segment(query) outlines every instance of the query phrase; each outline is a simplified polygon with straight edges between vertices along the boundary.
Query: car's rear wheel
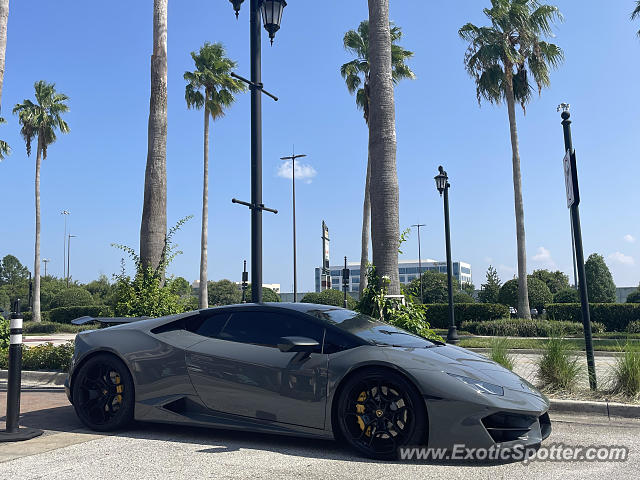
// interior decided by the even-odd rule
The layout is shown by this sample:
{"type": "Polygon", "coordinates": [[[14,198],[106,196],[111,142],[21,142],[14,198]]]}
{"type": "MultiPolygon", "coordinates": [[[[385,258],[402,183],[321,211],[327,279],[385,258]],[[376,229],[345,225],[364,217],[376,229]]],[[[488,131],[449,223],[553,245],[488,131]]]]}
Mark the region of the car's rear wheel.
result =
{"type": "Polygon", "coordinates": [[[336,422],[339,429],[339,436],[360,453],[371,458],[384,459],[397,459],[398,448],[405,446],[415,446],[423,444],[426,436],[427,420],[424,403],[413,385],[402,376],[389,370],[375,369],[357,373],[349,379],[340,391],[336,413],[336,422]]]}
{"type": "Polygon", "coordinates": [[[130,372],[124,363],[114,355],[102,353],[90,358],[81,366],[74,378],[72,388],[72,398],[75,411],[82,422],[92,430],[103,431],[110,431],[122,428],[128,424],[133,418],[135,398],[133,381],[130,372]]]}

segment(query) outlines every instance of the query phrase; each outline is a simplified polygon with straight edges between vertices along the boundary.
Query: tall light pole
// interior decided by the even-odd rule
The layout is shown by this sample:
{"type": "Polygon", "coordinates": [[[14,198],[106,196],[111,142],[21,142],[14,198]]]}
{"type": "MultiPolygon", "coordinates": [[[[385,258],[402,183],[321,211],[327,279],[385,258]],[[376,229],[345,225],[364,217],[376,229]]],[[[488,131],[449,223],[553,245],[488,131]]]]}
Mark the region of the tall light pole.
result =
{"type": "MultiPolygon", "coordinates": [[[[262,202],[262,112],[261,95],[263,92],[277,101],[277,98],[264,90],[261,80],[261,42],[260,15],[262,15],[264,26],[268,33],[272,44],[275,34],[279,29],[284,8],[287,4],[285,0],[250,0],[250,53],[251,75],[250,80],[231,74],[236,78],[248,84],[251,91],[251,202],[243,202],[233,198],[232,202],[247,206],[251,211],[251,263],[252,303],[262,303],[262,211],[266,210],[277,214],[276,210],[266,208],[262,202]]],[[[232,4],[237,18],[244,0],[229,0],[232,4]]]]}
{"type": "Polygon", "coordinates": [[[66,278],[67,276],[66,270],[65,270],[67,262],[66,261],[66,254],[67,232],[67,218],[70,214],[71,213],[67,210],[63,210],[60,214],[64,216],[64,225],[63,248],[63,278],[66,278]]]}
{"type": "Polygon", "coordinates": [[[47,265],[50,261],[50,259],[45,258],[44,260],[43,258],[44,268],[44,277],[48,276],[47,275],[47,265]]]}
{"type": "Polygon", "coordinates": [[[69,287],[70,271],[70,242],[71,238],[75,238],[78,236],[69,234],[68,236],[67,255],[67,269],[66,286],[69,287]]]}
{"type": "Polygon", "coordinates": [[[422,303],[423,299],[423,281],[422,277],[421,258],[421,247],[420,232],[420,228],[427,226],[424,224],[415,224],[411,226],[413,227],[417,227],[418,237],[418,247],[419,265],[419,269],[420,291],[420,300],[422,303]]]}
{"type": "Polygon", "coordinates": [[[447,343],[455,344],[459,343],[459,339],[455,323],[453,296],[452,275],[452,267],[450,233],[449,208],[448,192],[450,187],[447,174],[443,167],[439,165],[439,174],[434,177],[438,191],[444,199],[445,238],[446,246],[447,274],[448,292],[449,316],[449,322],[450,324],[447,336],[447,343]]]}
{"type": "Polygon", "coordinates": [[[293,233],[293,276],[294,282],[293,286],[294,294],[294,302],[297,302],[297,274],[296,241],[296,207],[295,184],[295,163],[296,159],[306,157],[306,154],[295,154],[295,147],[293,147],[292,155],[290,156],[281,157],[281,160],[288,161],[289,159],[292,163],[292,189],[293,233]]]}

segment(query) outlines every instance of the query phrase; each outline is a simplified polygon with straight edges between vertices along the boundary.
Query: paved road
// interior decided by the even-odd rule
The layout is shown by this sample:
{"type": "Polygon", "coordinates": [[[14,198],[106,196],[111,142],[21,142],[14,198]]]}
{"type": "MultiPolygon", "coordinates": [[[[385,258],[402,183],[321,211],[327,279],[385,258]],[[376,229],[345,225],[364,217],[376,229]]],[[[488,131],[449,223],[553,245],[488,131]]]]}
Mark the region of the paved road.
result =
{"type": "MultiPolygon", "coordinates": [[[[416,478],[443,479],[487,479],[514,478],[616,480],[636,477],[640,467],[640,421],[610,421],[604,418],[553,417],[554,431],[548,442],[561,442],[568,445],[627,445],[630,449],[630,459],[624,463],[533,463],[529,465],[518,463],[501,464],[429,463],[372,462],[358,457],[329,441],[314,441],[218,430],[141,424],[116,435],[99,435],[83,430],[62,391],[26,391],[23,396],[21,425],[45,427],[45,436],[18,444],[0,444],[1,477],[9,479],[175,479],[227,478],[248,479],[276,478],[333,479],[412,479],[416,478]]],[[[5,393],[0,391],[0,406],[5,403],[5,393]]]]}

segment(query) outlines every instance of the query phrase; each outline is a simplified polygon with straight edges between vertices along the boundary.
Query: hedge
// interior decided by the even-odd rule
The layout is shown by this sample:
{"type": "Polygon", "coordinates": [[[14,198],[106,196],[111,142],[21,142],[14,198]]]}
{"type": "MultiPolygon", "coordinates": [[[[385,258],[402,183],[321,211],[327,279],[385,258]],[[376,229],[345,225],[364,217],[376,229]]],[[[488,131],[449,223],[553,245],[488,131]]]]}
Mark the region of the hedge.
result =
{"type": "Polygon", "coordinates": [[[84,316],[101,317],[108,317],[113,316],[113,312],[110,306],[99,305],[101,306],[85,306],[59,307],[49,311],[49,321],[59,323],[69,323],[74,319],[84,316]]]}
{"type": "MultiPolygon", "coordinates": [[[[582,324],[577,322],[511,319],[502,319],[491,321],[471,321],[462,323],[461,329],[470,333],[478,335],[501,336],[534,337],[548,337],[555,334],[566,335],[574,335],[583,334],[583,328],[582,324]]],[[[592,330],[595,334],[604,332],[604,325],[597,323],[592,323],[592,330]]]]}
{"type": "MultiPolygon", "coordinates": [[[[460,325],[463,321],[486,321],[504,318],[510,316],[509,307],[505,305],[499,304],[467,303],[454,304],[454,311],[456,324],[460,325]]],[[[449,327],[448,308],[448,304],[429,304],[422,307],[426,310],[426,321],[430,323],[431,328],[445,329],[449,327]]]]}
{"type": "MultiPolygon", "coordinates": [[[[22,359],[22,366],[23,370],[68,371],[73,353],[74,347],[73,341],[55,347],[52,343],[48,343],[32,347],[23,348],[22,359]]],[[[0,349],[0,369],[8,369],[8,349],[0,349]]]]}
{"type": "MultiPolygon", "coordinates": [[[[22,312],[23,322],[33,321],[32,320],[32,311],[25,311],[27,312],[22,312]]],[[[48,322],[49,320],[49,311],[42,311],[41,314],[41,321],[44,322],[48,322]]]]}
{"type": "MultiPolygon", "coordinates": [[[[640,304],[636,304],[630,303],[626,304],[604,303],[590,303],[590,310],[591,321],[604,324],[606,331],[611,331],[622,332],[626,330],[630,322],[636,321],[640,321],[640,304]]],[[[581,305],[578,303],[570,304],[551,304],[546,307],[548,319],[560,321],[566,321],[581,322],[581,305]]]]}

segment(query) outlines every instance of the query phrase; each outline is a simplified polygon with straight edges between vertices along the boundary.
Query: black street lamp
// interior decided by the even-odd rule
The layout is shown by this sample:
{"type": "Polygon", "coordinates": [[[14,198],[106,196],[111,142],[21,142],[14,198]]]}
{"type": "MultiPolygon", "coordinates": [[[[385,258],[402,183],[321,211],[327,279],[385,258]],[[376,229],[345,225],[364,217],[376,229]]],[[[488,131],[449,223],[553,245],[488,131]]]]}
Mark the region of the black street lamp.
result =
{"type": "MultiPolygon", "coordinates": [[[[251,68],[250,81],[234,74],[234,76],[249,85],[251,92],[251,202],[244,202],[233,199],[232,201],[249,207],[251,211],[251,263],[252,299],[252,303],[262,303],[262,211],[266,210],[277,214],[276,210],[266,208],[262,202],[262,111],[261,94],[265,93],[277,101],[276,97],[265,91],[261,80],[261,43],[260,14],[263,18],[264,26],[268,33],[272,43],[276,33],[279,29],[283,11],[287,1],[281,0],[250,0],[250,60],[251,68]]],[[[243,0],[229,0],[232,4],[237,18],[243,0]]]]}
{"type": "Polygon", "coordinates": [[[419,269],[420,291],[420,300],[422,303],[423,299],[423,282],[422,275],[421,252],[420,228],[427,226],[424,224],[415,224],[411,226],[413,227],[417,227],[418,237],[418,254],[419,266],[418,271],[419,269]]]}
{"type": "Polygon", "coordinates": [[[344,260],[344,268],[342,271],[342,279],[344,298],[344,308],[346,309],[348,308],[347,293],[349,284],[350,270],[347,265],[347,258],[345,255],[344,260]]]}
{"type": "Polygon", "coordinates": [[[448,192],[450,185],[448,181],[448,177],[442,166],[438,166],[439,174],[434,177],[438,191],[444,198],[445,235],[446,247],[447,273],[448,293],[449,315],[449,322],[450,324],[447,336],[447,343],[455,344],[459,343],[459,339],[455,323],[453,296],[451,247],[450,238],[449,205],[448,192]]]}

